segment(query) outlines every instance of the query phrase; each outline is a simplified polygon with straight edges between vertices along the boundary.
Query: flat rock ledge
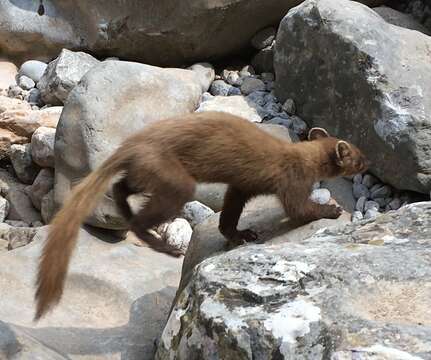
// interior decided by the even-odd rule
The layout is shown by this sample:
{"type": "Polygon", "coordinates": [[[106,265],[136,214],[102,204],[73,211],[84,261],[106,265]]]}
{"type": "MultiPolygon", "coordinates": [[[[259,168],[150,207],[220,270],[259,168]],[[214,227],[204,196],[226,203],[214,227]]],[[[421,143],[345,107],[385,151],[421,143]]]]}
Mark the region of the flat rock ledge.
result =
{"type": "Polygon", "coordinates": [[[406,206],[379,216],[376,220],[323,229],[300,243],[249,245],[209,258],[196,267],[191,280],[178,298],[160,340],[156,359],[332,359],[336,360],[355,359],[431,359],[431,312],[430,308],[431,290],[431,201],[406,206]]]}

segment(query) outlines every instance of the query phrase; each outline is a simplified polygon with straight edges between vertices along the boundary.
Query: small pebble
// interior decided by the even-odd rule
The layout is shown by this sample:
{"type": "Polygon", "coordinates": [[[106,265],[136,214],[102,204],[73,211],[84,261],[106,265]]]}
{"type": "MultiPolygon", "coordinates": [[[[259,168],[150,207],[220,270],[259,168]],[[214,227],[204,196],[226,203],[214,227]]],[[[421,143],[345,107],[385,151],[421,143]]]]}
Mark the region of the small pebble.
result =
{"type": "Polygon", "coordinates": [[[26,94],[25,100],[31,104],[34,105],[42,106],[43,104],[42,98],[41,97],[41,93],[39,89],[35,88],[34,88],[30,90],[29,91],[27,95],[26,94]]]}
{"type": "Polygon", "coordinates": [[[262,91],[255,91],[246,96],[246,99],[260,106],[264,106],[266,102],[265,99],[265,95],[266,93],[262,91]]]}
{"type": "Polygon", "coordinates": [[[236,86],[241,86],[243,81],[244,80],[240,77],[238,72],[234,71],[229,71],[226,77],[223,77],[226,82],[231,85],[236,86]]]}
{"type": "Polygon", "coordinates": [[[255,34],[251,40],[251,44],[256,50],[260,50],[266,47],[271,45],[275,38],[276,34],[276,29],[273,27],[269,27],[259,31],[255,34]]]}
{"type": "MultiPolygon", "coordinates": [[[[371,191],[371,197],[372,199],[381,198],[385,198],[390,196],[392,192],[391,188],[387,185],[384,185],[380,187],[371,191]]],[[[374,188],[373,186],[372,190],[374,188]]]]}
{"type": "Polygon", "coordinates": [[[326,204],[330,201],[331,197],[330,191],[327,189],[323,188],[320,188],[313,190],[310,196],[310,200],[314,202],[322,205],[326,204]]]}
{"type": "Polygon", "coordinates": [[[245,78],[243,83],[241,86],[241,92],[245,95],[247,95],[255,91],[265,91],[266,87],[264,82],[261,80],[256,78],[250,77],[246,77],[248,78],[245,78]]]}
{"type": "Polygon", "coordinates": [[[356,203],[355,208],[358,211],[362,213],[364,212],[365,203],[367,199],[366,198],[365,196],[360,196],[362,197],[359,197],[356,203]]]}
{"type": "Polygon", "coordinates": [[[18,78],[18,84],[22,89],[26,90],[29,90],[35,87],[35,82],[30,78],[24,75],[18,78]]]}
{"type": "Polygon", "coordinates": [[[399,198],[394,198],[388,205],[391,210],[398,210],[401,206],[401,202],[399,198]]]}
{"type": "Polygon", "coordinates": [[[380,213],[376,210],[374,209],[370,209],[365,212],[364,219],[372,219],[376,218],[379,214],[380,213]]]}
{"type": "Polygon", "coordinates": [[[307,131],[308,127],[306,123],[302,119],[297,116],[291,116],[292,124],[292,129],[296,134],[300,136],[304,136],[307,131]]]}
{"type": "Polygon", "coordinates": [[[362,174],[356,174],[353,178],[353,183],[357,184],[361,184],[362,182],[362,174]]]}
{"type": "Polygon", "coordinates": [[[380,207],[383,208],[384,208],[387,202],[385,198],[375,198],[374,201],[379,204],[380,207]]]}
{"type": "Polygon", "coordinates": [[[370,188],[378,182],[377,178],[370,174],[366,174],[363,176],[362,183],[363,184],[369,188],[370,188]]]}
{"type": "Polygon", "coordinates": [[[380,207],[379,203],[378,203],[374,201],[370,200],[371,201],[366,201],[364,206],[364,210],[365,212],[372,209],[378,211],[380,207]]]}
{"type": "Polygon", "coordinates": [[[291,115],[295,115],[296,111],[296,106],[294,100],[290,99],[287,99],[284,103],[282,107],[282,108],[287,114],[291,115]]]}
{"type": "Polygon", "coordinates": [[[182,211],[182,217],[186,219],[190,224],[193,228],[200,223],[210,216],[214,214],[213,210],[207,206],[203,204],[198,201],[193,201],[185,204],[182,211]]]}
{"type": "Polygon", "coordinates": [[[241,90],[239,88],[232,86],[229,90],[228,96],[242,95],[241,94],[241,90]]]}
{"type": "Polygon", "coordinates": [[[255,72],[254,68],[250,65],[245,65],[241,70],[239,74],[241,78],[242,76],[243,78],[248,77],[255,74],[255,72]]]}
{"type": "Polygon", "coordinates": [[[206,92],[202,94],[201,98],[201,102],[203,102],[208,100],[214,97],[210,94],[211,93],[206,92]]]}
{"type": "Polygon", "coordinates": [[[162,236],[167,244],[179,250],[180,250],[184,255],[187,249],[193,232],[192,228],[188,221],[182,218],[176,218],[168,225],[165,232],[162,236]]]}
{"type": "Polygon", "coordinates": [[[264,105],[264,109],[270,114],[276,114],[280,112],[281,108],[280,104],[275,102],[269,102],[264,105]]]}
{"type": "Polygon", "coordinates": [[[369,198],[370,194],[370,192],[368,188],[364,185],[360,183],[354,182],[353,187],[353,194],[356,199],[358,199],[361,197],[369,198]]]}
{"type": "Polygon", "coordinates": [[[229,92],[229,90],[233,87],[222,80],[216,80],[214,81],[213,81],[210,87],[210,93],[214,96],[228,96],[229,92]]]}
{"type": "Polygon", "coordinates": [[[316,182],[315,182],[312,187],[312,190],[315,190],[320,188],[321,186],[321,185],[320,181],[316,182]]]}
{"type": "Polygon", "coordinates": [[[361,211],[354,211],[352,215],[352,222],[355,222],[363,220],[364,217],[361,211]]]}
{"type": "Polygon", "coordinates": [[[23,89],[17,85],[10,85],[8,89],[8,97],[15,98],[17,98],[21,96],[23,89]]]}

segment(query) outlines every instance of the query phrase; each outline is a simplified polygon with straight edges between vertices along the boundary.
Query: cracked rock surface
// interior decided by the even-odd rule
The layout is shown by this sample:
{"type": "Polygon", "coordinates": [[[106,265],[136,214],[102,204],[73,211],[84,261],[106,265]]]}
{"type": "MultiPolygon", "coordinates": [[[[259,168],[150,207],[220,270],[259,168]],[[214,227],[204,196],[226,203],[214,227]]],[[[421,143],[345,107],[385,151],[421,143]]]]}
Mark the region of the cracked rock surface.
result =
{"type": "Polygon", "coordinates": [[[271,245],[248,245],[207,259],[197,266],[190,281],[181,294],[171,313],[159,344],[157,359],[377,359],[431,359],[431,313],[429,305],[431,294],[431,269],[429,265],[431,257],[431,201],[404,206],[399,210],[386,213],[371,221],[323,229],[303,241],[271,245]]]}

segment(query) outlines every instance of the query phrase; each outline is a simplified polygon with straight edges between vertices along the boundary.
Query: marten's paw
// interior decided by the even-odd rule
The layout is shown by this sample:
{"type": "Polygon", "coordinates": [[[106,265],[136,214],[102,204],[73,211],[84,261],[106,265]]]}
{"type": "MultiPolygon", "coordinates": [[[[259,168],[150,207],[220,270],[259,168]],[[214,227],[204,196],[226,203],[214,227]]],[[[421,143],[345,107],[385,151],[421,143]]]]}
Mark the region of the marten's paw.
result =
{"type": "Polygon", "coordinates": [[[258,238],[258,237],[257,233],[250,229],[243,229],[245,230],[240,230],[236,232],[234,236],[230,236],[228,241],[226,245],[226,249],[229,250],[241,245],[243,245],[249,242],[255,242],[258,238]]]}
{"type": "Polygon", "coordinates": [[[255,242],[258,238],[258,237],[257,233],[250,229],[246,229],[244,230],[240,230],[237,232],[237,236],[243,243],[246,242],[255,242]]]}
{"type": "Polygon", "coordinates": [[[327,218],[336,219],[340,217],[343,212],[343,208],[341,206],[334,204],[330,205],[326,205],[326,216],[327,218]]]}

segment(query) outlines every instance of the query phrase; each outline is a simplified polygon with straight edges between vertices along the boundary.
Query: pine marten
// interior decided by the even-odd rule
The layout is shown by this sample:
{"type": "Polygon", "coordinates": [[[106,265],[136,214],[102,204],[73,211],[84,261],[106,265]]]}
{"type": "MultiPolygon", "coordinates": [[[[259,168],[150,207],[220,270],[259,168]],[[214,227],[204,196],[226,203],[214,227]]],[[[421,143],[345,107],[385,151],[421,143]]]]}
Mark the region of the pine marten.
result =
{"type": "Polygon", "coordinates": [[[150,246],[159,251],[172,251],[156,240],[145,239],[146,231],[177,215],[185,203],[193,199],[196,182],[215,182],[228,184],[219,224],[220,231],[232,244],[256,240],[256,234],[250,230],[237,230],[237,224],[244,206],[250,198],[263,194],[276,194],[280,200],[288,217],[306,222],[323,218],[338,218],[343,210],[337,205],[320,205],[309,200],[313,183],[319,180],[364,172],[367,167],[367,161],[358,148],[344,141],[329,136],[325,129],[311,128],[307,141],[293,144],[275,137],[246,120],[226,113],[216,112],[203,112],[167,119],[148,125],[140,132],[130,137],[97,169],[84,178],[73,190],[62,208],[53,219],[40,261],[35,298],[37,305],[35,321],[43,315],[60,300],[70,258],[75,245],[80,225],[91,212],[108,189],[113,177],[121,173],[121,177],[113,186],[113,197],[122,216],[128,221],[131,230],[148,242],[150,246]],[[137,193],[150,193],[150,199],[144,208],[133,214],[127,201],[128,196],[137,193]]]}

